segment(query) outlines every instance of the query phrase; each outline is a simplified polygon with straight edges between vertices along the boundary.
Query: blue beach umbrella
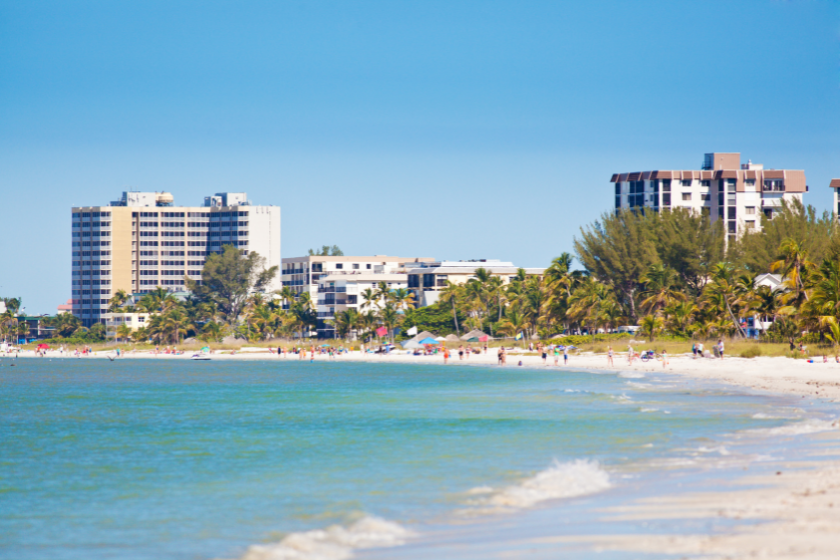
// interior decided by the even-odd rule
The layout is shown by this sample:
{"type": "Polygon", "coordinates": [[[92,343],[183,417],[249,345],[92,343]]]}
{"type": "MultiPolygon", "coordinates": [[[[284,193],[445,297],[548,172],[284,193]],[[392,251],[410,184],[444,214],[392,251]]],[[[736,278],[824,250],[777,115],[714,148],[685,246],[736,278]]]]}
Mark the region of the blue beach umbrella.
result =
{"type": "Polygon", "coordinates": [[[440,343],[439,342],[433,338],[429,337],[428,337],[418,342],[423,345],[428,344],[436,345],[440,343]]]}

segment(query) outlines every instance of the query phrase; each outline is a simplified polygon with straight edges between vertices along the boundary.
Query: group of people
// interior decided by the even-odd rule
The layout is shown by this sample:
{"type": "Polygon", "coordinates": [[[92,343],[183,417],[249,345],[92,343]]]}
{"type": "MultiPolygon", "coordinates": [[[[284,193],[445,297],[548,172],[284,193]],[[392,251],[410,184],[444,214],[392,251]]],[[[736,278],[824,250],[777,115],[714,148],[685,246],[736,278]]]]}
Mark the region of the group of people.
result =
{"type": "Polygon", "coordinates": [[[332,346],[318,346],[310,345],[309,349],[302,346],[300,347],[294,346],[288,349],[279,346],[275,349],[269,348],[270,352],[275,354],[279,357],[288,358],[288,354],[296,355],[301,360],[305,360],[308,352],[311,361],[314,361],[316,354],[320,356],[326,356],[330,359],[334,359],[337,356],[348,353],[350,350],[341,346],[336,347],[332,346]]]}

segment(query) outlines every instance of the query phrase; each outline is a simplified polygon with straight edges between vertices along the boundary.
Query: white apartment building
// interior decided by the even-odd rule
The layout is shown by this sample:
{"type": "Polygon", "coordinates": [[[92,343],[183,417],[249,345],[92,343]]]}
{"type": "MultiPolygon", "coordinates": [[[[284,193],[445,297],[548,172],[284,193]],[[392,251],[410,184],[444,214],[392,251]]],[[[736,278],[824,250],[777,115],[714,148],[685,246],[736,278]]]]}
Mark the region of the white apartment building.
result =
{"type": "Polygon", "coordinates": [[[840,219],[840,179],[836,178],[830,181],[830,187],[833,191],[833,212],[836,218],[840,219]]]}
{"type": "Polygon", "coordinates": [[[150,320],[151,314],[147,313],[105,313],[106,338],[110,340],[117,338],[117,330],[120,326],[125,325],[133,332],[142,327],[147,327],[150,320]]]}
{"type": "Polygon", "coordinates": [[[726,233],[730,239],[749,229],[761,229],[761,215],[772,219],[774,213],[781,207],[782,201],[802,200],[803,194],[808,191],[804,171],[765,169],[763,165],[750,163],[740,164],[740,153],[706,153],[702,170],[661,171],[663,170],[614,174],[611,179],[615,189],[615,208],[649,208],[655,211],[662,209],[685,208],[708,215],[712,221],[724,220],[726,233]]]}
{"type": "MultiPolygon", "coordinates": [[[[407,269],[408,283],[408,288],[413,291],[418,306],[425,306],[432,305],[437,302],[441,291],[446,288],[448,282],[455,284],[463,284],[475,277],[475,273],[478,268],[483,268],[489,272],[491,276],[498,276],[503,280],[503,284],[508,284],[518,273],[519,269],[510,262],[488,259],[478,259],[480,260],[424,262],[418,267],[407,269]]],[[[542,276],[546,268],[524,268],[526,275],[542,276]]]]}
{"type": "MultiPolygon", "coordinates": [[[[390,290],[394,290],[407,287],[407,276],[404,268],[389,272],[350,274],[328,274],[320,278],[318,282],[317,298],[318,338],[335,338],[335,330],[333,325],[326,322],[335,318],[337,313],[350,309],[354,309],[361,313],[369,310],[362,307],[366,304],[363,294],[368,289],[376,290],[383,281],[390,290]]],[[[374,303],[370,310],[376,310],[379,306],[374,303]]]]}
{"type": "MultiPolygon", "coordinates": [[[[130,293],[146,293],[160,286],[174,292],[184,290],[184,276],[200,281],[206,256],[213,252],[221,252],[225,245],[232,244],[245,253],[255,252],[266,258],[266,267],[281,266],[280,207],[251,205],[245,193],[220,193],[206,197],[202,206],[175,206],[172,195],[164,192],[123,192],[121,199],[104,206],[72,207],[72,312],[87,326],[104,320],[110,298],[118,289],[130,293]]],[[[280,290],[279,274],[268,290],[280,290]]]]}
{"type": "MultiPolygon", "coordinates": [[[[394,288],[405,287],[405,268],[424,262],[431,262],[432,258],[396,257],[382,255],[368,256],[311,256],[282,258],[281,275],[283,287],[288,287],[298,294],[308,292],[318,314],[317,330],[320,337],[327,336],[328,332],[335,329],[325,321],[334,318],[334,312],[360,305],[359,295],[375,277],[375,284],[384,281],[394,288]],[[326,291],[330,282],[334,282],[333,288],[341,288],[345,291],[326,291]],[[322,280],[328,282],[322,289],[320,285],[322,280]]],[[[288,307],[288,302],[284,302],[284,307],[288,307]]]]}

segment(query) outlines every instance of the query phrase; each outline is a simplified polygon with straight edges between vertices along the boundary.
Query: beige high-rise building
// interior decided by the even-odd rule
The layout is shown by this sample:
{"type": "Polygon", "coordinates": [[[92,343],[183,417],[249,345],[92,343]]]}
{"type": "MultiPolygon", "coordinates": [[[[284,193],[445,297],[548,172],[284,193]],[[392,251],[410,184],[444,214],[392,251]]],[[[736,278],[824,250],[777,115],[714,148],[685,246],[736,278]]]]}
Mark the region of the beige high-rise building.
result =
{"type": "MultiPolygon", "coordinates": [[[[129,294],[150,292],[160,286],[172,292],[184,290],[184,276],[200,281],[206,256],[211,252],[220,252],[225,245],[233,244],[246,253],[255,252],[265,258],[267,267],[281,265],[280,208],[276,206],[254,206],[248,202],[246,193],[221,193],[206,197],[202,206],[187,207],[174,205],[172,194],[151,192],[123,192],[121,199],[106,206],[74,207],[72,211],[72,312],[87,326],[103,321],[111,297],[120,289],[129,294]]],[[[280,290],[280,278],[278,274],[269,290],[280,290]]]]}

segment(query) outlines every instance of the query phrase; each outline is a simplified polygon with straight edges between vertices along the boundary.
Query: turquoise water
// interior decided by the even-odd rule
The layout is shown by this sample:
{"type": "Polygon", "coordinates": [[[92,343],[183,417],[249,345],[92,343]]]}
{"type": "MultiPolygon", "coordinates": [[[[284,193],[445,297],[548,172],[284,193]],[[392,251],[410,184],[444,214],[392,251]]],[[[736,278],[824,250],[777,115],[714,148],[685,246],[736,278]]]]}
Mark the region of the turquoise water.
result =
{"type": "MultiPolygon", "coordinates": [[[[356,545],[387,544],[422,538],[424,526],[530,508],[544,499],[568,498],[619,486],[627,473],[679,468],[681,462],[710,454],[730,461],[736,451],[714,452],[723,434],[781,426],[805,414],[798,399],[739,392],[668,377],[631,378],[570,370],[355,363],[301,363],[297,361],[230,362],[62,360],[26,359],[13,368],[1,366],[0,559],[84,559],[239,558],[254,544],[280,543],[288,535],[338,524],[350,531],[317,541],[337,546],[310,556],[323,557],[356,545]]],[[[251,549],[253,559],[267,550],[251,549]]]]}

